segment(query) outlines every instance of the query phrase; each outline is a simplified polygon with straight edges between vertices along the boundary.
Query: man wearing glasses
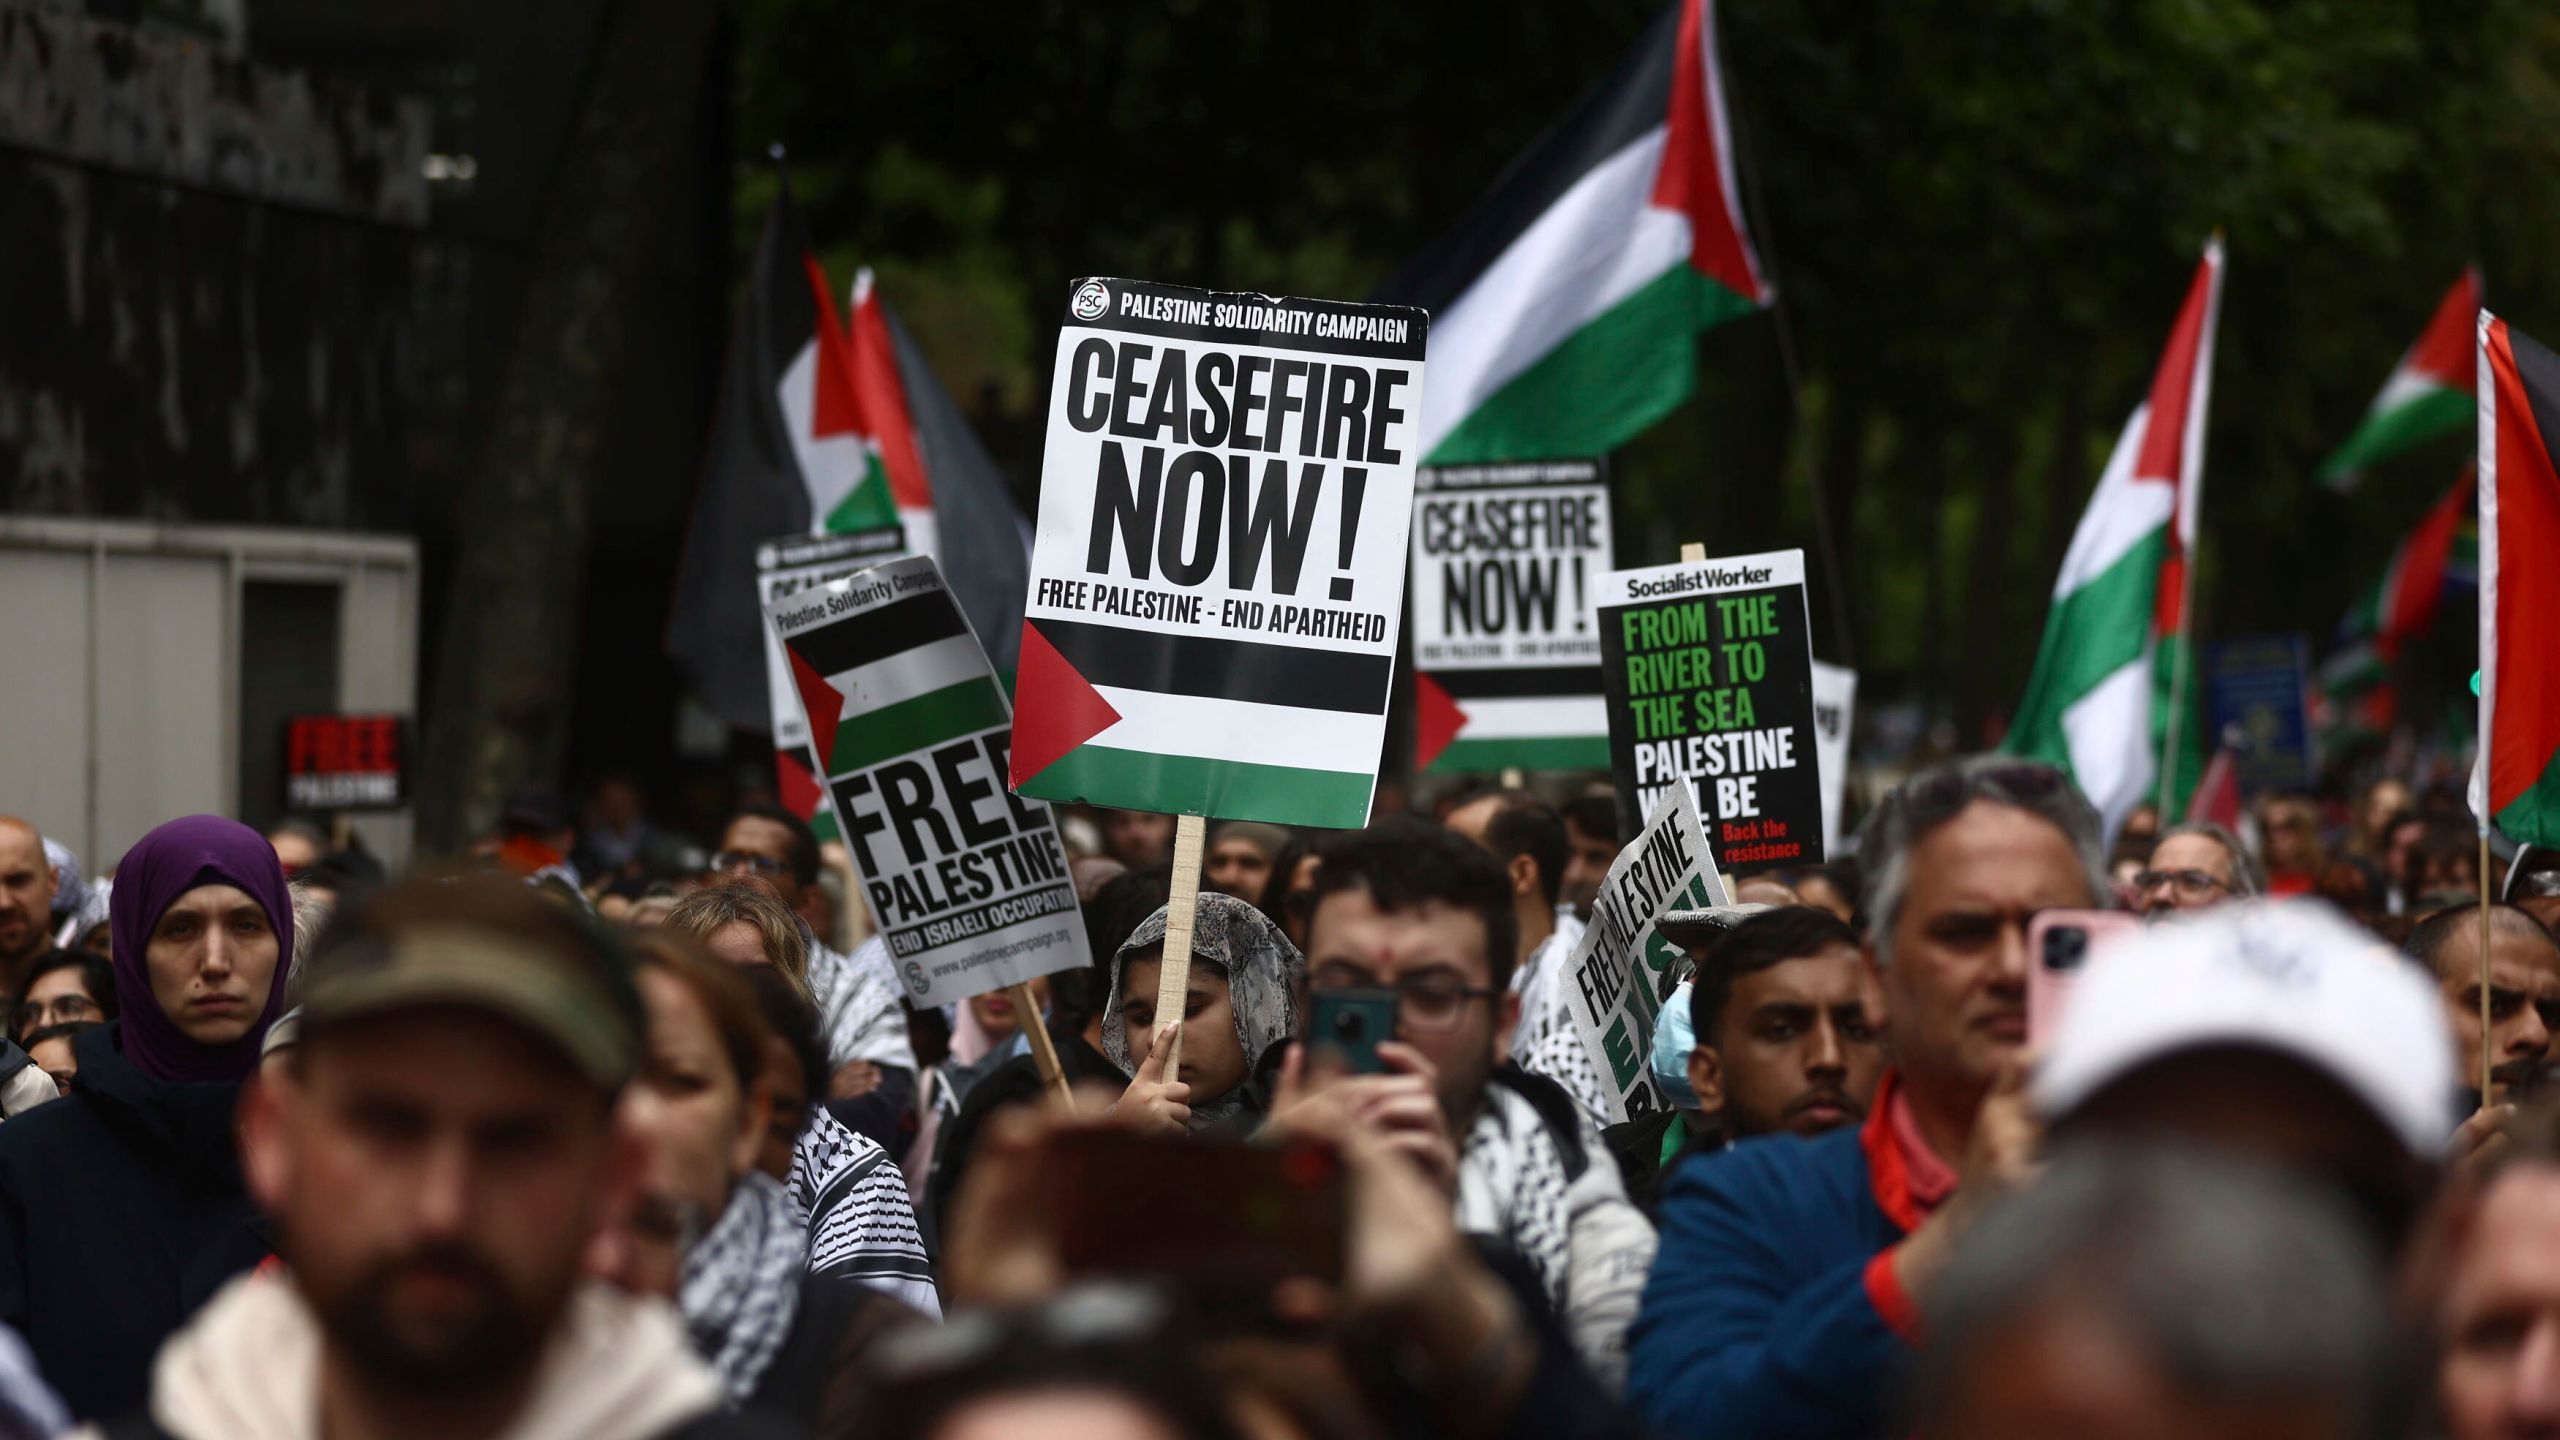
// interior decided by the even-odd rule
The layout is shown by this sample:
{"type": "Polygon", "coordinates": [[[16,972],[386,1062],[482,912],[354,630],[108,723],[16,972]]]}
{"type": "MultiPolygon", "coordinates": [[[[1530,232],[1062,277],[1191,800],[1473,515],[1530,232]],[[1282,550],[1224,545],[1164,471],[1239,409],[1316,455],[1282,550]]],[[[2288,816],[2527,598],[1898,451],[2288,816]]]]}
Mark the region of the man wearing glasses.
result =
{"type": "Polygon", "coordinates": [[[1859,854],[1867,875],[1865,955],[1878,974],[1893,1058],[1862,1124],[1809,1139],[1773,1135],[1680,1163],[1666,1180],[1658,1210],[1663,1239],[1630,1340],[1629,1398],[1642,1417],[1671,1434],[1698,1437],[1880,1436],[1894,1433],[1893,1398],[1909,1365],[1919,1303],[1971,1214],[2026,1173],[2038,1135],[2024,1099],[2026,929],[2040,910],[2095,906],[2106,889],[2097,813],[2056,769],[2009,757],[1984,755],[1923,772],[1886,797],[1863,826],[1859,854]]]}
{"type": "Polygon", "coordinates": [[[2216,823],[2195,821],[2177,825],[2163,832],[2146,867],[2133,878],[2138,904],[2145,918],[2156,918],[2177,911],[2206,909],[2233,899],[2256,896],[2263,888],[2253,861],[2235,835],[2216,823]]]}
{"type": "Polygon", "coordinates": [[[1376,1047],[1384,1073],[1333,1077],[1319,1082],[1336,1092],[1355,1119],[1379,1132],[1454,1200],[1459,1229],[1511,1248],[1539,1280],[1584,1361],[1613,1394],[1624,1380],[1624,1336],[1654,1248],[1653,1230],[1627,1198],[1615,1167],[1577,1104],[1554,1082],[1507,1063],[1521,1000],[1508,986],[1517,946],[1512,884],[1503,867],[1482,846],[1428,823],[1401,818],[1329,838],[1321,848],[1306,956],[1310,991],[1387,991],[1395,997],[1395,1037],[1376,1047]]]}

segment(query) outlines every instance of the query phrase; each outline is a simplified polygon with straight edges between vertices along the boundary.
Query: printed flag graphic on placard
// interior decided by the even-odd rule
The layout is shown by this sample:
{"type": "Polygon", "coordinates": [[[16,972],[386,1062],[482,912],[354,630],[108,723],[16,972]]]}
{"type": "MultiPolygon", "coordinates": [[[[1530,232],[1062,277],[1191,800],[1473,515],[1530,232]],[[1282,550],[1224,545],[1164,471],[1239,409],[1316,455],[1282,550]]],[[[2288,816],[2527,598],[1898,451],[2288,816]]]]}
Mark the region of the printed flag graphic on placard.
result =
{"type": "Polygon", "coordinates": [[[1452,229],[1381,288],[1377,300],[1426,308],[1433,316],[1432,379],[1421,404],[1420,450],[1434,465],[1604,453],[1636,435],[1691,395],[1697,380],[1697,334],[1770,303],[1738,200],[1710,0],[1678,0],[1609,76],[1527,151],[1452,229]]]}
{"type": "Polygon", "coordinates": [[[2178,754],[2167,813],[2180,813],[2180,801],[2201,772],[2206,738],[2195,720],[2199,686],[2189,666],[2183,693],[2174,696],[2183,645],[2184,569],[2195,542],[2203,475],[2203,447],[2223,263],[2220,239],[2208,242],[2155,374],[2148,399],[2130,417],[2103,471],[2063,562],[2035,665],[2003,749],[2063,767],[2100,812],[2109,835],[2137,804],[2156,795],[2161,756],[2174,729],[2178,754]],[[2172,705],[2185,711],[2172,726],[2172,705]]]}
{"type": "Polygon", "coordinates": [[[1010,489],[958,410],[865,275],[857,280],[851,327],[840,318],[787,184],[779,187],[751,263],[676,584],[667,643],[702,703],[728,726],[759,731],[769,724],[757,588],[757,548],[773,536],[865,532],[903,524],[910,547],[945,561],[959,604],[985,634],[999,669],[1010,668],[1027,563],[1010,489]]]}
{"type": "Polygon", "coordinates": [[[1404,586],[1427,316],[1405,308],[1215,292],[1095,277],[1075,282],[1059,339],[1031,583],[1022,635],[1012,779],[1020,794],[1128,808],[1342,828],[1366,824],[1381,749],[1404,586]]]}
{"type": "Polygon", "coordinates": [[[932,559],[911,556],[777,598],[765,611],[784,648],[810,745],[827,778],[826,796],[862,881],[862,897],[882,933],[911,1005],[938,1005],[1088,962],[1085,934],[1060,839],[1048,808],[1004,793],[1012,717],[986,656],[932,559]]]}
{"type": "MultiPolygon", "coordinates": [[[[777,537],[757,547],[757,567],[760,601],[769,610],[774,601],[818,587],[895,557],[905,548],[902,530],[893,524],[887,528],[833,535],[777,537]]],[[[776,631],[769,624],[763,628],[779,803],[809,823],[820,841],[838,839],[832,812],[824,803],[823,766],[810,747],[807,726],[784,648],[776,631]]]]}
{"type": "Polygon", "coordinates": [[[2560,650],[2552,642],[2554,616],[2560,616],[2560,467],[2553,443],[2560,440],[2560,356],[2483,311],[2478,320],[2477,398],[2480,553],[2479,658],[2479,764],[2473,779],[2473,806],[2484,827],[2491,823],[2517,843],[2560,846],[2560,650]]]}
{"type": "Polygon", "coordinates": [[[2484,296],[2477,267],[2466,270],[2441,299],[2426,326],[2390,374],[2353,435],[2320,466],[2319,477],[2335,489],[2352,490],[2363,469],[2439,437],[2462,434],[2476,423],[2472,377],[2475,322],[2484,296]]]}
{"type": "Polygon", "coordinates": [[[1599,460],[1424,468],[1418,474],[1412,545],[1412,655],[1416,696],[1416,765],[1447,772],[1585,768],[1605,769],[1609,762],[1607,715],[1599,667],[1600,641],[1592,620],[1591,589],[1613,563],[1609,493],[1599,460]]]}

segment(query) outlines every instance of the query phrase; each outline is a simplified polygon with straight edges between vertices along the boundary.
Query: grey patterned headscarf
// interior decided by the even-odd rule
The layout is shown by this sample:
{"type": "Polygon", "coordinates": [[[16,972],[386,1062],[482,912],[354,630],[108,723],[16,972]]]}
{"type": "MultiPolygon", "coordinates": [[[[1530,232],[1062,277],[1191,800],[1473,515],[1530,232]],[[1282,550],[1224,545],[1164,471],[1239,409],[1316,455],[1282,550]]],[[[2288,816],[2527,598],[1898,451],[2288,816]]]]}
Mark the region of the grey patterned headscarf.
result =
{"type": "MultiPolygon", "coordinates": [[[[1235,1026],[1249,1077],[1257,1072],[1266,1052],[1294,1034],[1294,996],[1305,966],[1302,955],[1258,908],[1223,893],[1199,894],[1192,943],[1192,963],[1208,965],[1227,979],[1235,1026]]],[[[1123,942],[1112,958],[1110,988],[1103,1011],[1102,1049],[1123,1073],[1135,1074],[1125,1024],[1121,1014],[1122,978],[1128,960],[1164,943],[1168,911],[1160,906],[1123,942]]],[[[1244,1106],[1246,1086],[1234,1092],[1191,1104],[1190,1129],[1199,1130],[1228,1119],[1244,1106]]]]}

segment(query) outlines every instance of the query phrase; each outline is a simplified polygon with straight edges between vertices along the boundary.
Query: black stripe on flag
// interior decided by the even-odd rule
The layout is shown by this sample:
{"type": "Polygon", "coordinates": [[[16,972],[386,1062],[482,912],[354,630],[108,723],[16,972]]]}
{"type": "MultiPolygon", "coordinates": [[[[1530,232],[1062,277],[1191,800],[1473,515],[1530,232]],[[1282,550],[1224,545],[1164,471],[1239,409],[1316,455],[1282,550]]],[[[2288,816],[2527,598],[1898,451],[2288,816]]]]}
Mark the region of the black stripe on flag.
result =
{"type": "Polygon", "coordinates": [[[929,643],[969,633],[966,623],[948,592],[936,589],[791,636],[789,644],[820,676],[834,676],[929,643]]]}
{"type": "Polygon", "coordinates": [[[1422,670],[1453,699],[1531,698],[1594,696],[1604,694],[1600,669],[1596,664],[1570,667],[1422,670]]]}
{"type": "Polygon", "coordinates": [[[2510,324],[2507,329],[2510,350],[2546,451],[2546,462],[2560,470],[2560,413],[2560,357],[2510,324]]]}
{"type": "Polygon", "coordinates": [[[1035,618],[1031,624],[1090,685],[1372,715],[1384,712],[1393,657],[1143,630],[1091,623],[1035,618]]]}
{"type": "Polygon", "coordinates": [[[1489,191],[1437,240],[1398,271],[1370,297],[1373,301],[1417,306],[1438,315],[1452,305],[1476,278],[1584,175],[1652,129],[1668,122],[1680,5],[1674,0],[1642,35],[1610,75],[1584,94],[1569,113],[1514,160],[1489,191]]]}

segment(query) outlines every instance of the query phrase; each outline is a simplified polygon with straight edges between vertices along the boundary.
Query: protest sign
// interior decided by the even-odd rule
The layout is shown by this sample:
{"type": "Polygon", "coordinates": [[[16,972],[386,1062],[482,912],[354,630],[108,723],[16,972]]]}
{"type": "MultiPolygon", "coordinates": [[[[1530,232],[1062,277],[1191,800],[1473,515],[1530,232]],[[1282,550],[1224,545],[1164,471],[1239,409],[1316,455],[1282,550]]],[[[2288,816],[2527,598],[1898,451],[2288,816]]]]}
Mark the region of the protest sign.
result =
{"type": "Polygon", "coordinates": [[[1837,854],[1840,846],[1840,822],[1849,763],[1851,733],[1854,720],[1857,673],[1847,668],[1816,661],[1810,666],[1816,752],[1819,764],[1823,840],[1826,854],[1837,854]]]}
{"type": "Polygon", "coordinates": [[[1417,766],[1443,772],[1484,772],[1515,768],[1603,768],[1608,764],[1607,721],[1599,674],[1600,648],[1590,606],[1591,585],[1613,564],[1609,496],[1600,461],[1576,460],[1420,469],[1412,540],[1412,656],[1415,673],[1417,766]]]}
{"type": "Polygon", "coordinates": [[[1010,796],[1004,788],[1012,716],[986,656],[931,558],[911,557],[876,566],[776,600],[766,612],[783,645],[814,755],[823,756],[827,798],[862,879],[862,894],[913,1006],[937,1005],[1088,963],[1087,943],[1061,840],[1046,806],[1010,796]]]}
{"type": "Polygon", "coordinates": [[[1072,285],[1059,343],[1020,665],[1011,781],[1021,795],[1175,813],[1342,827],[1366,824],[1383,737],[1403,590],[1427,316],[1408,308],[1212,292],[1119,279],[1084,279],[1072,285]]]}
{"type": "Polygon", "coordinates": [[[397,809],[407,802],[407,723],[405,717],[386,714],[353,715],[313,714],[292,716],[286,722],[284,806],[289,811],[397,809]]]}
{"type": "Polygon", "coordinates": [[[1607,1092],[1612,1124],[1661,1110],[1666,1104],[1646,1065],[1660,1004],[1660,979],[1682,952],[1658,935],[1655,925],[1670,911],[1724,906],[1731,903],[1688,786],[1665,786],[1643,829],[1613,862],[1593,904],[1591,918],[1568,963],[1568,1007],[1607,1092]]]}
{"type": "Polygon", "coordinates": [[[2207,675],[2209,734],[2232,748],[2237,781],[2244,793],[2308,789],[2316,779],[2309,718],[2310,694],[2307,639],[2301,634],[2234,637],[2211,645],[2207,675]]]}
{"type": "MultiPolygon", "coordinates": [[[[837,534],[785,536],[759,543],[755,553],[759,611],[783,598],[848,575],[905,552],[903,528],[893,525],[837,534]]],[[[811,823],[821,840],[835,839],[832,817],[822,802],[821,766],[809,747],[808,732],[782,645],[771,624],[761,625],[779,793],[785,806],[811,823]]]]}
{"type": "Polygon", "coordinates": [[[1710,836],[1728,872],[1816,863],[1825,856],[1801,550],[1793,550],[1611,572],[1602,576],[1595,596],[1615,779],[1624,816],[1649,815],[1666,787],[1690,782],[1710,836]]]}

